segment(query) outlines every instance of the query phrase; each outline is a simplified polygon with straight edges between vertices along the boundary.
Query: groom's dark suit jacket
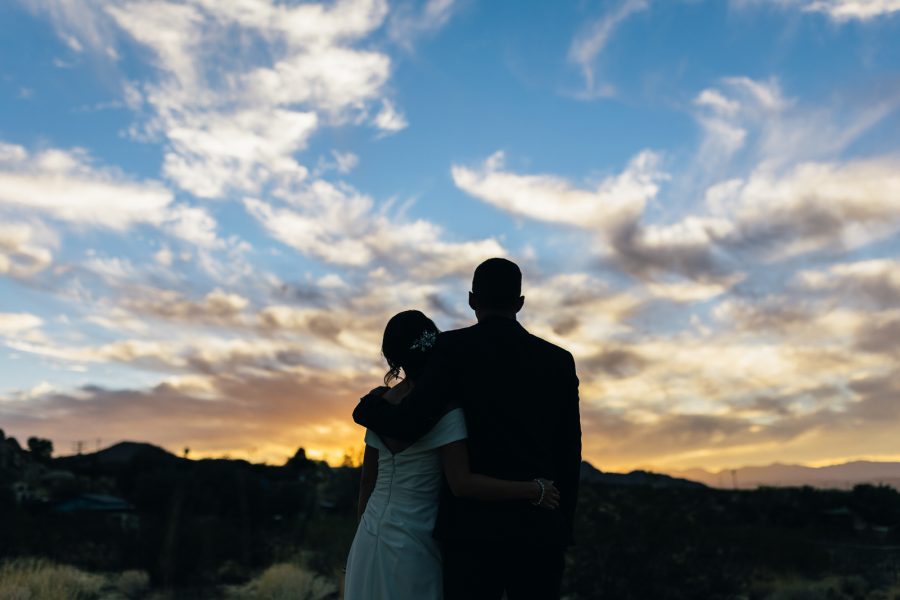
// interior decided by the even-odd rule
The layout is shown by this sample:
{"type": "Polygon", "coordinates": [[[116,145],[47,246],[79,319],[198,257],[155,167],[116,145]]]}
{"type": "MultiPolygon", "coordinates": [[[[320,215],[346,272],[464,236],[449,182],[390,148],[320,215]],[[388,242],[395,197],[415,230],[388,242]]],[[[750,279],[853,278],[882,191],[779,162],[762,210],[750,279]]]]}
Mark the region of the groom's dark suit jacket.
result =
{"type": "Polygon", "coordinates": [[[569,352],[527,332],[516,320],[492,316],[471,327],[440,334],[424,374],[417,381],[413,392],[395,406],[376,395],[365,396],[352,414],[356,422],[382,435],[413,441],[425,434],[454,403],[465,410],[471,471],[507,480],[530,480],[540,476],[554,481],[561,494],[561,507],[554,511],[534,507],[528,502],[486,502],[452,497],[446,484],[434,536],[444,540],[484,540],[533,542],[564,545],[571,542],[573,517],[577,498],[581,453],[578,384],[573,357],[569,352]]]}

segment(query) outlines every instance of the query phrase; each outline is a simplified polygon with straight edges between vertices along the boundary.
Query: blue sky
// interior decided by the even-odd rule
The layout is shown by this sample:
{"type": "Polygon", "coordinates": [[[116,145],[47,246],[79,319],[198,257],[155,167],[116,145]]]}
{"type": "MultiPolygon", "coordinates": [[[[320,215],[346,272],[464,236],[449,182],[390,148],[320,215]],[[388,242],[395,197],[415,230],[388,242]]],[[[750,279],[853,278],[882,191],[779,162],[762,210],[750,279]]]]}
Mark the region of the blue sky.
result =
{"type": "Polygon", "coordinates": [[[854,458],[900,459],[893,437],[900,413],[891,403],[900,389],[893,335],[900,334],[900,69],[900,3],[896,0],[739,0],[518,2],[346,0],[319,4],[262,0],[24,0],[0,6],[0,375],[0,425],[10,434],[51,436],[63,453],[77,440],[144,439],[175,449],[188,445],[201,455],[238,455],[278,462],[300,445],[332,461],[362,442],[348,415],[357,397],[380,379],[379,334],[391,313],[421,307],[447,329],[472,322],[464,300],[473,266],[493,254],[513,257],[525,270],[527,302],[521,321],[534,332],[574,351],[581,375],[586,457],[605,468],[720,468],[778,460],[822,464],[854,458]]]}

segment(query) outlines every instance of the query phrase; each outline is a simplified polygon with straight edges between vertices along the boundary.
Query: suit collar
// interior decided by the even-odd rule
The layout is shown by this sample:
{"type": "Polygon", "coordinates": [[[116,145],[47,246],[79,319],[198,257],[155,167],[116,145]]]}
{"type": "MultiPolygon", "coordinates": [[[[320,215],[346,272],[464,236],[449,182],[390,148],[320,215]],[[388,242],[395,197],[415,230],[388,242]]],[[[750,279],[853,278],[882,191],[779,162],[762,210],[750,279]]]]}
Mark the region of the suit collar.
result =
{"type": "Polygon", "coordinates": [[[499,316],[489,316],[484,318],[476,324],[477,327],[492,330],[498,330],[524,332],[526,331],[522,325],[517,320],[499,316]]]}

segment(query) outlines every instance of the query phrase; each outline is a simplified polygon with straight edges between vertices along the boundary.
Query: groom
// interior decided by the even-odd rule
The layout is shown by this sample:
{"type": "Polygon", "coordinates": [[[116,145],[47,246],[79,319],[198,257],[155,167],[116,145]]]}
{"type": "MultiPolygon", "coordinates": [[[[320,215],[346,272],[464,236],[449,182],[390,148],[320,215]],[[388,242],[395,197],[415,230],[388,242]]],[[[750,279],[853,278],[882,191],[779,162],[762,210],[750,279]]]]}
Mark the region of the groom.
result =
{"type": "Polygon", "coordinates": [[[446,600],[500,599],[505,591],[509,600],[559,598],[564,562],[564,549],[571,542],[581,457],[581,434],[578,401],[578,381],[571,353],[528,333],[515,319],[525,302],[521,292],[521,271],[515,263],[501,258],[490,258],[475,269],[469,303],[478,321],[474,326],[440,334],[425,372],[412,391],[400,404],[392,405],[375,393],[364,397],[353,413],[354,421],[380,434],[413,442],[429,430],[453,402],[465,410],[471,471],[498,478],[520,481],[540,477],[553,480],[561,495],[560,508],[552,512],[527,503],[503,503],[454,498],[445,485],[434,535],[444,544],[444,584],[446,600]]]}

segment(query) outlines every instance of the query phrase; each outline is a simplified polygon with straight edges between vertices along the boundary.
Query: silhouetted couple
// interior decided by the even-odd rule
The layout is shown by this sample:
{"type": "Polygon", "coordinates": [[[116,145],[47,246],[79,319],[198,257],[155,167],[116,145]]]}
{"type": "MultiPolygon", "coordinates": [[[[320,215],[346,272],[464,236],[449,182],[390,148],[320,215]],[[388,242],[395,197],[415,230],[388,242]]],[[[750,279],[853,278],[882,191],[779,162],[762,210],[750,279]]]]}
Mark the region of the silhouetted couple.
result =
{"type": "Polygon", "coordinates": [[[478,322],[471,327],[440,333],[433,322],[419,311],[405,311],[394,316],[385,328],[382,351],[390,369],[384,380],[389,387],[376,388],[361,400],[352,417],[367,429],[359,506],[360,522],[348,559],[344,593],[347,600],[455,600],[500,599],[505,592],[510,600],[559,598],[565,548],[571,540],[581,458],[578,383],[572,354],[527,332],[515,319],[525,302],[521,294],[521,270],[509,260],[493,258],[477,267],[468,300],[478,322]]]}

